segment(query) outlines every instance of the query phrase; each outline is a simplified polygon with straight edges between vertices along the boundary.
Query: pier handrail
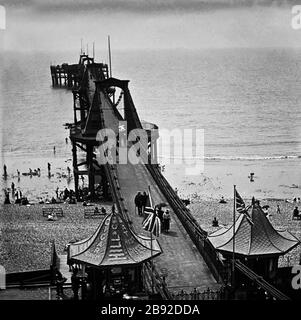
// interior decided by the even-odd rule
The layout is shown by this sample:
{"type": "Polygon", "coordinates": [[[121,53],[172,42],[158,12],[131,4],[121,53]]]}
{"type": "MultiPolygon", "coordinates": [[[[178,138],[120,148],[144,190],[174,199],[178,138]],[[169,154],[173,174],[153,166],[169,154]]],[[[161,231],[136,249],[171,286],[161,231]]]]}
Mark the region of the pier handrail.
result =
{"type": "Polygon", "coordinates": [[[263,279],[263,277],[257,274],[240,261],[236,261],[235,263],[235,267],[242,273],[251,280],[255,282],[259,287],[263,289],[269,294],[277,300],[291,300],[291,299],[276,288],[270,284],[270,283],[263,279]]]}
{"type": "Polygon", "coordinates": [[[148,284],[144,283],[145,287],[147,286],[151,287],[153,283],[153,286],[157,293],[159,293],[163,300],[173,300],[173,296],[171,292],[169,290],[165,281],[159,274],[154,265],[152,266],[150,262],[147,262],[143,264],[143,273],[144,279],[147,283],[148,284]]]}

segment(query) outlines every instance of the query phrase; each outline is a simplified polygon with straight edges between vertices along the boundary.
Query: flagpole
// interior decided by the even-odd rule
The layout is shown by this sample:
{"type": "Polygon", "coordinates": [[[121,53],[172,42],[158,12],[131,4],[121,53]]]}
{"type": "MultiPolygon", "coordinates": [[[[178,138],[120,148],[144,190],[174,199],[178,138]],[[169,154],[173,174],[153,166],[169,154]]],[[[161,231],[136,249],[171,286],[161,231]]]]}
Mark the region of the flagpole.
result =
{"type": "Polygon", "coordinates": [[[153,262],[152,258],[153,254],[153,250],[152,239],[153,241],[152,236],[152,232],[150,232],[151,240],[151,271],[152,283],[151,287],[152,285],[152,294],[154,294],[154,282],[153,267],[153,262]]]}
{"type": "MultiPolygon", "coordinates": [[[[154,283],[153,266],[153,252],[152,231],[150,231],[151,243],[151,268],[152,286],[151,284],[152,288],[152,294],[154,294],[154,283]]],[[[150,207],[153,208],[152,199],[150,191],[150,186],[148,186],[149,196],[150,203],[150,207]]]]}
{"type": "Polygon", "coordinates": [[[235,283],[235,227],[236,223],[235,219],[236,203],[236,185],[234,185],[234,198],[233,215],[233,244],[232,261],[232,286],[234,289],[235,283]]]}

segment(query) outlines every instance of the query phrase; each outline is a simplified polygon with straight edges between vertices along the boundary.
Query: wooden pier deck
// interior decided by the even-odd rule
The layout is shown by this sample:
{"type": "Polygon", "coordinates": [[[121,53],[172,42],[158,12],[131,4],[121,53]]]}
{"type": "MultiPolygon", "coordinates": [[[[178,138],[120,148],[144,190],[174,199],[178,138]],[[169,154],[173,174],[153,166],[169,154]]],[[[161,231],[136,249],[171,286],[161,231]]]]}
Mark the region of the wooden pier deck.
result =
{"type": "MultiPolygon", "coordinates": [[[[215,290],[222,285],[217,283],[210,270],[203,258],[175,213],[171,209],[171,226],[169,234],[162,233],[158,239],[164,253],[154,260],[157,272],[167,274],[166,282],[170,291],[175,293],[185,289],[188,293],[197,287],[200,291],[209,288],[215,290]]],[[[133,223],[135,232],[149,235],[142,229],[142,217],[135,214],[134,198],[138,191],[147,191],[149,185],[150,186],[154,203],[169,203],[169,199],[164,196],[157,184],[145,165],[134,165],[128,162],[127,164],[116,164],[116,172],[125,206],[128,210],[129,217],[133,223]]],[[[119,123],[119,120],[108,97],[104,94],[100,92],[101,100],[99,107],[99,111],[102,115],[104,121],[105,127],[110,128],[117,132],[119,123]]],[[[89,98],[92,104],[95,89],[94,77],[91,74],[89,77],[89,98]]]]}

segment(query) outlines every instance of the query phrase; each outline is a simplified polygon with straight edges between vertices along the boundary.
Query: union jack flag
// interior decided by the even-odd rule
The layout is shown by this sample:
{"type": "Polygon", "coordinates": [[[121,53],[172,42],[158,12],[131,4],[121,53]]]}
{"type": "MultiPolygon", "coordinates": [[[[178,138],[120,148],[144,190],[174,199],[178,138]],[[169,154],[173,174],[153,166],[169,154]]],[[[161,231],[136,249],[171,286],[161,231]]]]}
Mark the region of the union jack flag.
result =
{"type": "Polygon", "coordinates": [[[143,223],[143,229],[150,232],[157,237],[160,235],[161,229],[161,222],[159,218],[156,214],[157,213],[153,212],[147,217],[143,223]]]}
{"type": "Polygon", "coordinates": [[[250,224],[254,225],[254,224],[250,216],[247,211],[250,208],[248,207],[247,209],[243,200],[235,188],[235,208],[238,213],[243,214],[245,215],[247,219],[250,224]]]}
{"type": "Polygon", "coordinates": [[[150,232],[157,237],[160,235],[161,229],[161,222],[155,211],[155,210],[153,207],[151,195],[150,191],[150,187],[149,190],[146,206],[145,204],[145,208],[143,212],[148,213],[148,217],[142,222],[143,229],[150,232]]]}

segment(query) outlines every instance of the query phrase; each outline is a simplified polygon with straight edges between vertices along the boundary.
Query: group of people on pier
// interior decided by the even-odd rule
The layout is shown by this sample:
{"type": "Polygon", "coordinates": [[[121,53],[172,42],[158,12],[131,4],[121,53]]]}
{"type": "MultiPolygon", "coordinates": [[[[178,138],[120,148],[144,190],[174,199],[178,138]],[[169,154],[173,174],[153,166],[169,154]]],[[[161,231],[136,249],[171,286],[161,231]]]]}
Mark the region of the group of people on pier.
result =
{"type": "MultiPolygon", "coordinates": [[[[161,222],[161,231],[166,232],[168,233],[170,228],[170,222],[171,218],[170,213],[170,211],[167,207],[164,211],[163,208],[167,205],[165,204],[158,204],[160,205],[155,205],[154,210],[156,215],[157,215],[161,222]]],[[[149,196],[146,192],[143,192],[139,191],[136,195],[134,199],[135,207],[135,212],[138,212],[138,215],[141,216],[145,214],[145,208],[146,208],[149,196]]]]}

